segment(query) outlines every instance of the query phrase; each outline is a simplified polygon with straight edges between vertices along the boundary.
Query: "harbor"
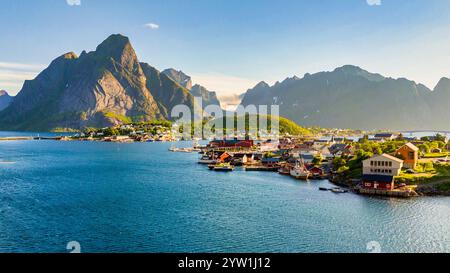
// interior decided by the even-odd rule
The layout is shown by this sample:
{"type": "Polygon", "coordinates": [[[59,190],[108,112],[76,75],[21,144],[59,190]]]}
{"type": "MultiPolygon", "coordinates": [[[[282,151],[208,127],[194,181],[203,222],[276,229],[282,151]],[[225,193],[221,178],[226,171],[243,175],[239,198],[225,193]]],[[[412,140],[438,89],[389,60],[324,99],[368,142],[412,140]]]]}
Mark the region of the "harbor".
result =
{"type": "Polygon", "coordinates": [[[169,124],[157,123],[153,124],[122,125],[117,127],[62,135],[56,133],[31,136],[1,136],[0,141],[80,141],[122,143],[139,143],[168,142],[172,143],[167,152],[175,153],[198,154],[198,163],[215,172],[230,172],[241,170],[252,173],[259,172],[271,172],[290,177],[295,180],[309,182],[326,179],[348,192],[365,195],[406,198],[427,195],[450,195],[450,168],[448,136],[430,132],[420,133],[428,135],[416,137],[411,133],[381,133],[357,135],[351,131],[327,130],[323,129],[315,135],[301,136],[283,136],[275,141],[267,137],[255,140],[250,137],[230,137],[222,139],[183,141],[173,136],[169,124]],[[192,143],[186,147],[176,147],[183,143],[192,143]]]}
{"type": "MultiPolygon", "coordinates": [[[[274,172],[245,171],[242,166],[236,166],[232,172],[218,172],[209,169],[207,164],[198,164],[200,153],[169,152],[170,147],[191,148],[194,142],[117,143],[113,142],[44,140],[32,141],[0,142],[0,159],[16,164],[0,164],[0,176],[3,205],[0,210],[4,236],[0,237],[0,249],[4,251],[39,252],[65,252],[67,242],[75,239],[83,242],[84,251],[97,253],[111,250],[123,252],[177,252],[182,251],[205,252],[225,252],[231,248],[239,252],[266,251],[283,252],[365,252],[367,242],[380,239],[386,252],[435,251],[450,251],[447,244],[429,244],[439,235],[443,243],[449,240],[448,226],[449,202],[447,197],[395,198],[374,198],[352,193],[334,193],[333,188],[349,189],[324,179],[304,181],[274,172]],[[48,227],[41,223],[52,223],[48,227]]],[[[200,141],[201,146],[206,146],[209,141],[200,141]]]]}

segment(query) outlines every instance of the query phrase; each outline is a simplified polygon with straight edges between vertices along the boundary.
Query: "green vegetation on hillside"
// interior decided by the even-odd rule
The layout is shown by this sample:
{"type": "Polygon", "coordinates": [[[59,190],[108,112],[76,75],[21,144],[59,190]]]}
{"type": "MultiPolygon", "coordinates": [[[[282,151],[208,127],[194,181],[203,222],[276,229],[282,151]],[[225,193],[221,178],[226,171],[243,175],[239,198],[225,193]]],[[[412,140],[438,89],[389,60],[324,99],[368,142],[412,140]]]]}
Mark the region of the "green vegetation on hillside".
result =
{"type": "Polygon", "coordinates": [[[105,111],[104,113],[105,117],[115,119],[120,121],[126,124],[132,123],[132,119],[129,117],[123,115],[119,115],[119,114],[113,112],[105,111]]]}
{"type": "MultiPolygon", "coordinates": [[[[272,130],[272,115],[256,115],[256,129],[254,126],[250,127],[250,117],[254,120],[255,116],[246,115],[245,116],[224,117],[222,127],[228,124],[234,124],[233,128],[227,128],[228,132],[226,132],[224,128],[214,128],[217,129],[224,129],[224,134],[233,132],[238,130],[238,124],[245,124],[245,132],[259,131],[261,123],[265,119],[267,122],[267,130],[270,131],[272,130]]],[[[280,134],[284,135],[287,134],[297,136],[311,135],[310,131],[298,125],[294,122],[290,120],[283,117],[278,117],[280,134]]],[[[216,121],[212,120],[211,122],[213,125],[216,121]]]]}

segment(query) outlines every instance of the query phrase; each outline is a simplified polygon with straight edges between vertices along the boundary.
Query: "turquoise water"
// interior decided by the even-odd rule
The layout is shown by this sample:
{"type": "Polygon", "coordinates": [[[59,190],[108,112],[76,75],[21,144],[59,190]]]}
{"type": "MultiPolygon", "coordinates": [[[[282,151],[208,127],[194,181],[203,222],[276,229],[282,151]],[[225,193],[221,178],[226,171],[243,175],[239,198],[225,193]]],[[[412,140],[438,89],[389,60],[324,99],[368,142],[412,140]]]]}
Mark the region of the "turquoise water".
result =
{"type": "Polygon", "coordinates": [[[169,153],[170,143],[143,143],[123,144],[92,142],[14,141],[0,143],[0,252],[67,252],[66,246],[69,241],[79,241],[82,252],[367,252],[367,242],[378,241],[382,252],[450,252],[450,198],[388,199],[372,198],[351,194],[338,195],[317,190],[321,186],[332,187],[327,181],[304,183],[273,173],[246,172],[239,170],[232,173],[214,173],[196,163],[197,154],[169,153]]]}

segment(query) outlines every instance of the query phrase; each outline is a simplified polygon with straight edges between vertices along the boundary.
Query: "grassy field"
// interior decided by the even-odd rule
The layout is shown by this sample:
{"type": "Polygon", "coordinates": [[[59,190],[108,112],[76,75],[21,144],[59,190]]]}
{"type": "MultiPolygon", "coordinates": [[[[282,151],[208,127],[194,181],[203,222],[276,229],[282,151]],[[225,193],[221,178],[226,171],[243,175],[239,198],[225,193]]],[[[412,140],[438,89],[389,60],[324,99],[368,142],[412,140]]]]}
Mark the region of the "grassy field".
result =
{"type": "Polygon", "coordinates": [[[429,153],[424,155],[423,158],[433,158],[431,159],[438,158],[444,158],[448,156],[450,156],[450,154],[445,152],[443,153],[429,153]]]}
{"type": "Polygon", "coordinates": [[[419,164],[418,168],[415,169],[416,174],[409,174],[402,172],[400,176],[396,177],[396,181],[400,183],[404,183],[410,185],[424,185],[436,183],[445,188],[446,187],[450,186],[450,164],[434,164],[428,163],[426,164],[419,164]]]}

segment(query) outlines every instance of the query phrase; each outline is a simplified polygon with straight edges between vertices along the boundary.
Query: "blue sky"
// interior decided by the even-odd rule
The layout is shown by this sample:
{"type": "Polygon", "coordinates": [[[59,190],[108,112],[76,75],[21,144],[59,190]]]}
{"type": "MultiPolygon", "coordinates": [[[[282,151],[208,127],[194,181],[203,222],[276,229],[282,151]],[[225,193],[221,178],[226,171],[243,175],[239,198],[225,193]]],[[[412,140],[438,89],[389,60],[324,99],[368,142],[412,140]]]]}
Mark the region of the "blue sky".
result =
{"type": "Polygon", "coordinates": [[[24,79],[30,79],[57,56],[69,51],[94,50],[96,46],[112,33],[121,33],[129,37],[141,61],[147,62],[161,70],[170,67],[182,70],[193,77],[194,81],[219,92],[221,96],[243,92],[261,80],[272,83],[290,76],[333,69],[346,64],[358,65],[368,70],[393,77],[405,77],[425,84],[432,88],[442,76],[450,77],[450,39],[448,34],[450,25],[450,1],[438,0],[271,0],[78,0],[1,0],[0,5],[0,16],[2,23],[0,30],[0,89],[5,89],[14,94],[20,89],[24,79]],[[367,1],[378,4],[370,6],[367,1]]]}

